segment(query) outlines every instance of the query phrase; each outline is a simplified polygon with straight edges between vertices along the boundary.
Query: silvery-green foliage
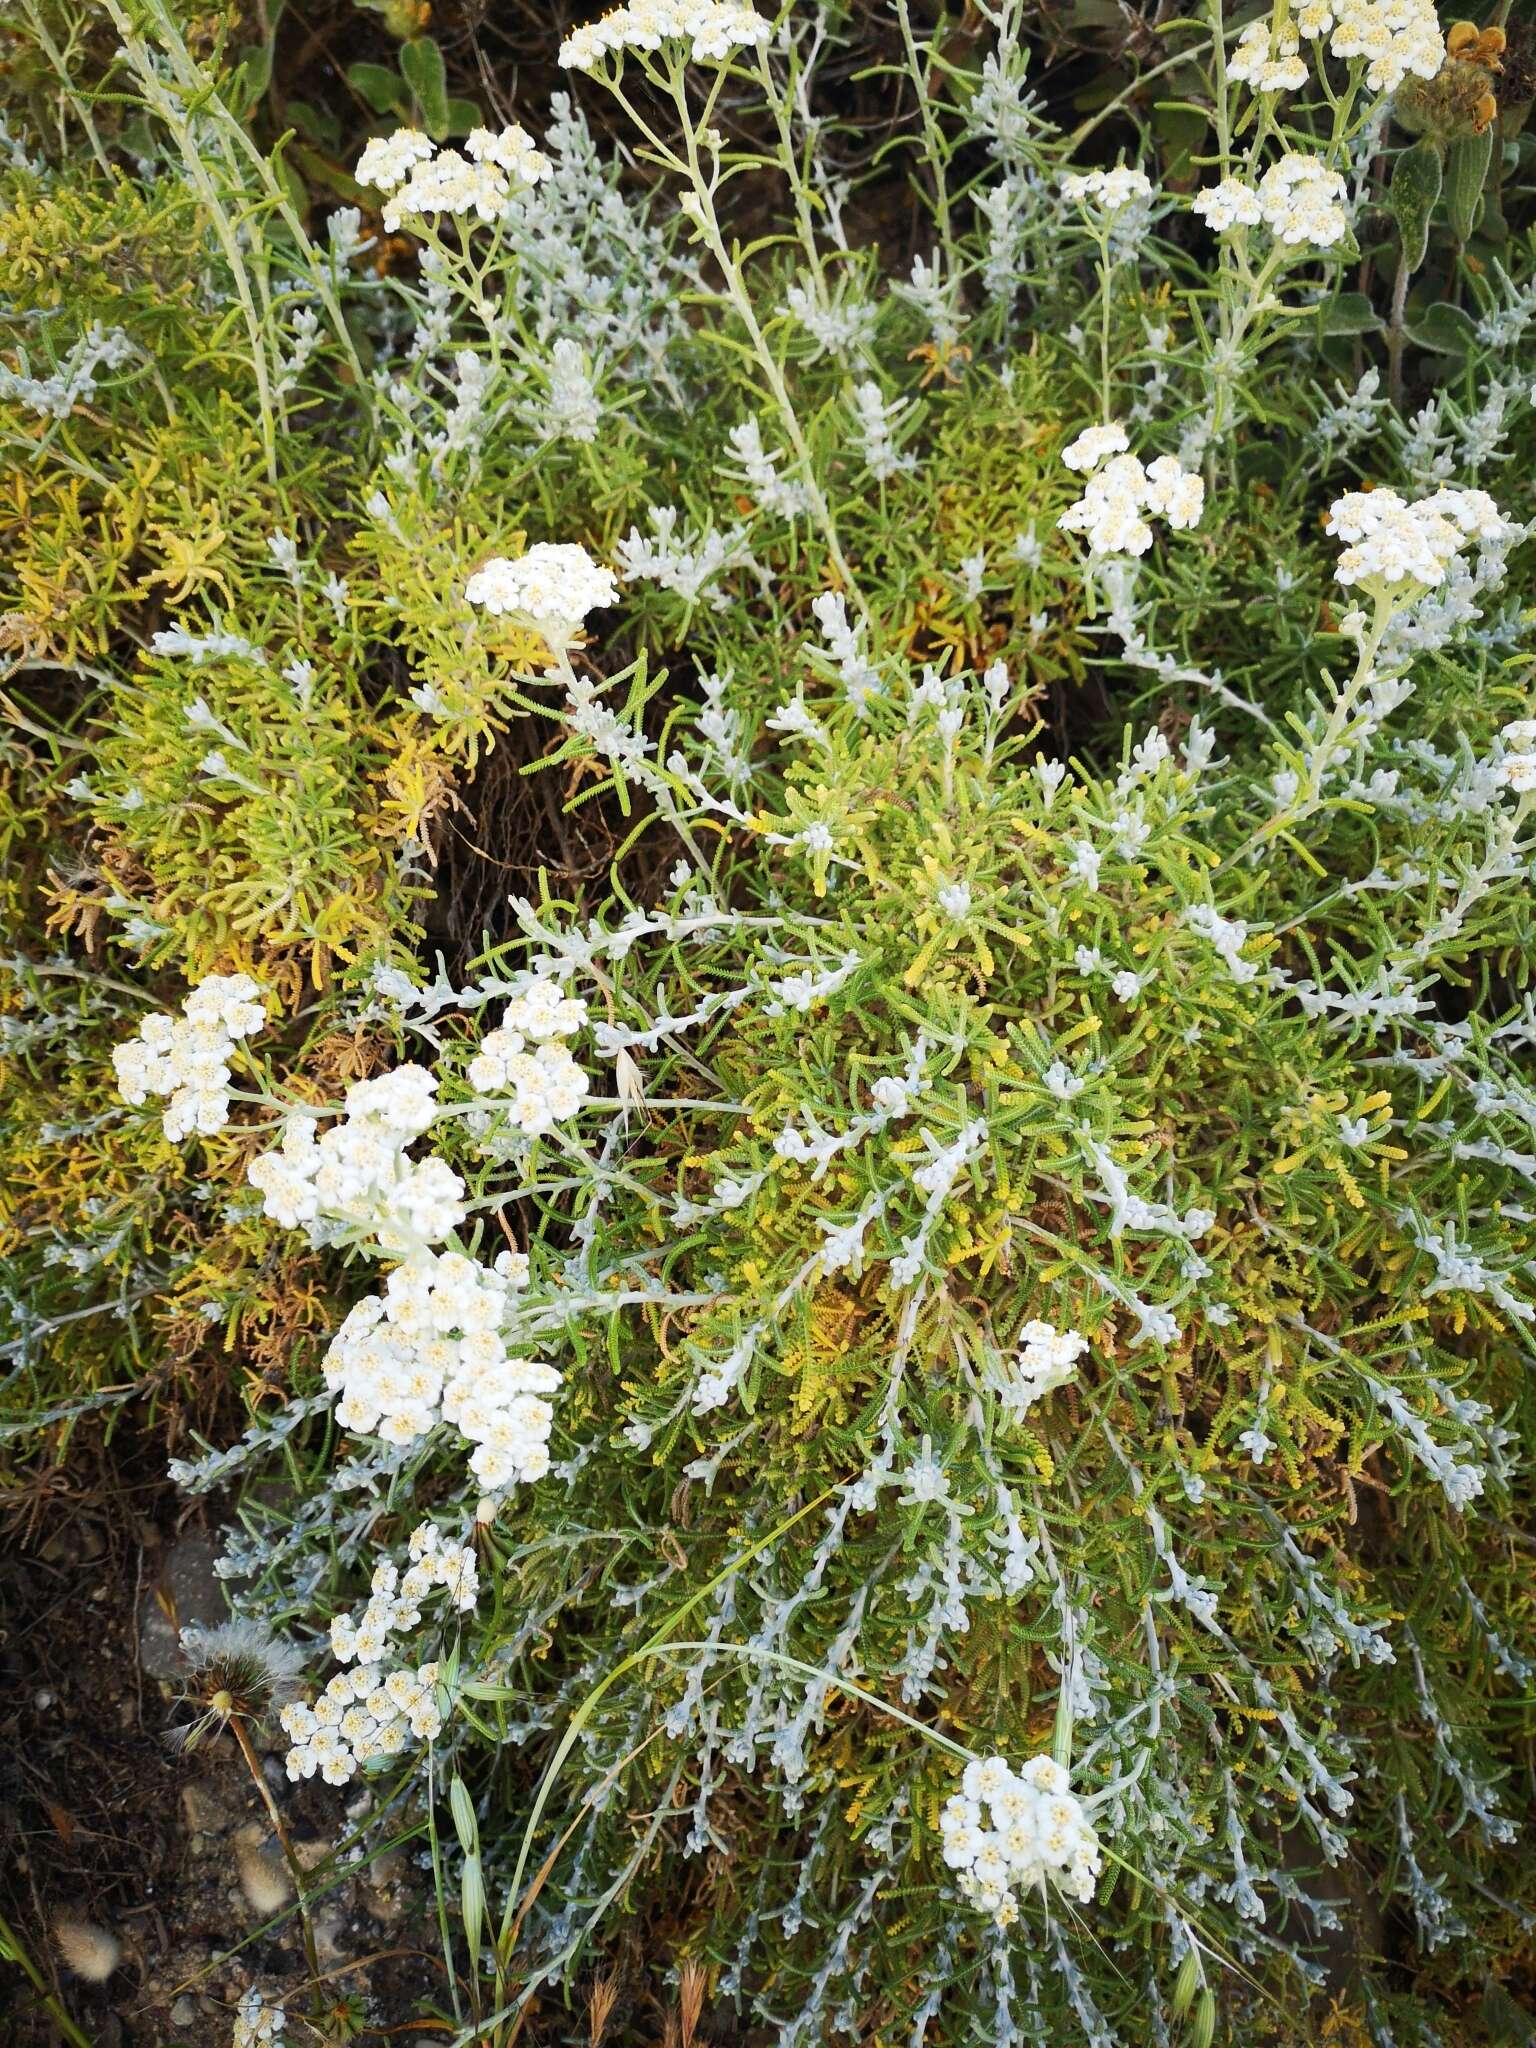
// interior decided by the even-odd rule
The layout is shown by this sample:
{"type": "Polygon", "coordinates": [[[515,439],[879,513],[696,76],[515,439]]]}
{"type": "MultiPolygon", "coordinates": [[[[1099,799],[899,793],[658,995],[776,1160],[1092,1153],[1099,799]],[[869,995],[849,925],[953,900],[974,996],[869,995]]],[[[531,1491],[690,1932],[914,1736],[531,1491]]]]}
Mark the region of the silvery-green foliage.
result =
{"type": "MultiPolygon", "coordinates": [[[[541,134],[375,138],[369,160],[421,260],[383,283],[337,256],[332,280],[370,335],[379,468],[356,497],[347,585],[323,606],[394,622],[417,732],[490,738],[514,714],[543,724],[542,775],[625,822],[611,875],[509,879],[505,926],[451,965],[359,942],[322,1015],[370,1051],[367,1075],[318,1070],[274,987],[269,1033],[204,1028],[224,984],[154,1008],[119,1066],[146,1121],[188,1090],[235,1230],[326,1275],[333,1328],[243,1440],[177,1462],[187,1489],[241,1488],[224,1567],[238,1603],[309,1646],[313,1687],[291,1769],[365,1791],[371,1827],[417,1826],[450,1775],[474,1790],[478,1863],[502,1920],[458,2038],[516,2024],[536,1990],[577,1976],[619,1912],[686,1896],[679,1938],[748,2023],[781,2040],[1169,2042],[1218,1995],[1245,2039],[1309,2040],[1365,1892],[1393,1917],[1394,1958],[1346,1993],[1375,2039],[1423,2023],[1526,1939],[1531,1885],[1515,1857],[1533,1649],[1525,1555],[1536,1162],[1528,903],[1536,834],[1536,722],[1520,586],[1532,410],[1514,361],[1532,292],[1521,266],[1480,281],[1476,347],[1400,407],[1401,332],[1379,361],[1328,338],[1386,116],[1361,64],[1321,110],[1300,86],[1360,30],[1371,0],[1209,71],[1213,171],[1192,205],[1137,163],[1076,163],[1029,86],[1021,9],[999,5],[970,72],[896,9],[932,219],[898,266],[852,246],[818,80],[846,29],[833,10],[773,30],[733,0],[686,9],[634,0],[562,57],[618,89],[657,192],[641,206],[563,96],[541,134]],[[783,242],[744,253],[733,229],[736,105],[754,108],[782,194],[783,242]]],[[[145,664],[231,775],[242,740],[193,679],[276,671],[308,713],[316,672],[274,623],[185,604],[145,664]]],[[[320,633],[320,566],[282,526],[263,538],[272,617],[320,633]]],[[[287,310],[279,396],[304,388],[336,343],[287,310]]],[[[1410,8],[1382,62],[1409,76],[1429,26],[1410,8]]],[[[5,1027],[23,1053],[45,1027],[29,1001],[5,1027]]]]}

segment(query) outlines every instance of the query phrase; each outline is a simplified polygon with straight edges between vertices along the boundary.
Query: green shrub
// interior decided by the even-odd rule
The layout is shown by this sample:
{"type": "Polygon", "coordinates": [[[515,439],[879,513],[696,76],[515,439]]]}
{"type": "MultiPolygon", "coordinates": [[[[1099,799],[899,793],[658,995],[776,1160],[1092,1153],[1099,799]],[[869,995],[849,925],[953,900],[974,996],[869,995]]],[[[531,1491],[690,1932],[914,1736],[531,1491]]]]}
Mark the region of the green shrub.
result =
{"type": "Polygon", "coordinates": [[[252,1426],[172,1468],[189,1491],[234,1488],[242,1521],[223,1560],[241,1613],[308,1650],[309,1698],[285,1709],[292,1775],[350,1787],[365,1840],[422,1835],[452,1968],[442,2016],[459,2042],[586,2036],[558,1999],[641,1925],[649,1989],[786,2042],[1271,2041],[1482,2042],[1518,1994],[1536,1901],[1518,1841],[1532,1740],[1527,1490],[1533,1241],[1529,910],[1536,738],[1519,578],[1531,509],[1529,145],[1506,108],[1474,191],[1463,134],[1392,124],[1390,86],[1448,123],[1496,52],[1406,13],[1374,74],[1349,42],[1368,0],[1301,45],[1301,84],[1258,91],[1259,30],[1167,29],[1176,133],[1132,90],[1066,135],[1027,94],[1024,10],[983,8],[987,28],[700,9],[706,46],[566,56],[609,88],[651,184],[637,197],[562,97],[544,135],[373,136],[354,172],[382,218],[328,217],[240,121],[235,83],[151,0],[108,76],[134,107],[134,169],[14,156],[0,270],[27,337],[13,348],[8,638],[18,665],[4,828],[21,847],[7,1055],[17,1435],[202,1364],[243,1370],[252,1426]],[[861,247],[831,94],[864,33],[910,131],[925,227],[910,268],[861,247]],[[510,901],[501,925],[462,943],[451,878],[461,839],[510,901]],[[493,776],[525,778],[548,835],[482,845],[493,776]],[[62,302],[43,256],[99,218],[122,240],[62,302]],[[600,873],[562,873],[551,822],[587,819],[600,873]],[[1077,157],[1116,119],[1157,178],[1077,157]]]}

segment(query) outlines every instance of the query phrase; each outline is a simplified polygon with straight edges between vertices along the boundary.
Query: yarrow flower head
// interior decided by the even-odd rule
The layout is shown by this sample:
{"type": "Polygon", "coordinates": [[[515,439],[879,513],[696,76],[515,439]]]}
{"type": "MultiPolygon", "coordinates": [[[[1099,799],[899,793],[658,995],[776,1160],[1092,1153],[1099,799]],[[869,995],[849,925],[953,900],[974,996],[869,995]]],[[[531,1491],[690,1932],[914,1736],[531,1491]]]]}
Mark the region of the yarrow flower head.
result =
{"type": "Polygon", "coordinates": [[[1091,1899],[1102,1863],[1100,1844],[1081,1801],[1072,1793],[1067,1772],[1047,1755],[1033,1757],[1016,1773],[1001,1756],[967,1764],[959,1791],[946,1802],[939,1820],[945,1865],[956,1872],[961,1894],[1004,1929],[1018,1919],[1020,1892],[1052,1885],[1083,1903],[1091,1899]]]}
{"type": "Polygon", "coordinates": [[[509,616],[533,628],[554,647],[567,648],[578,635],[589,611],[614,604],[618,595],[614,574],[594,561],[584,548],[576,544],[538,543],[519,558],[493,557],[467,580],[465,594],[468,601],[495,616],[509,616]]]}
{"type": "Polygon", "coordinates": [[[567,996],[559,982],[538,976],[509,1003],[500,1025],[486,1034],[466,1073],[471,1086],[483,1094],[511,1094],[509,1118],[527,1136],[537,1136],[574,1114],[589,1092],[589,1078],[561,1040],[582,1027],[588,1014],[585,1001],[567,996]]]}
{"type": "Polygon", "coordinates": [[[1204,484],[1198,474],[1185,471],[1174,457],[1156,457],[1148,466],[1127,452],[1126,430],[1114,423],[1088,428],[1063,451],[1063,462],[1070,468],[1092,472],[1082,496],[1057,520],[1061,529],[1086,534],[1091,555],[1144,554],[1154,535],[1146,514],[1161,517],[1172,528],[1188,528],[1197,524],[1203,510],[1204,484]]]}
{"type": "Polygon", "coordinates": [[[1070,174],[1063,179],[1062,189],[1064,197],[1112,216],[1153,196],[1154,187],[1144,172],[1132,167],[1120,166],[1113,169],[1070,174]]]}
{"type": "Polygon", "coordinates": [[[1260,181],[1257,196],[1263,221],[1280,242],[1293,246],[1305,243],[1328,248],[1348,234],[1349,220],[1345,208],[1346,186],[1342,176],[1311,156],[1289,153],[1268,169],[1260,181]]]}
{"type": "Polygon", "coordinates": [[[771,25],[744,0],[629,0],[627,4],[573,30],[559,48],[559,62],[563,67],[592,72],[608,57],[621,57],[626,50],[652,52],[671,42],[685,43],[694,62],[725,62],[735,49],[766,44],[771,25]]]}
{"type": "Polygon", "coordinates": [[[1366,83],[1373,92],[1393,93],[1410,74],[1432,80],[1445,62],[1446,48],[1433,0],[1329,0],[1327,5],[1315,0],[1303,10],[1299,23],[1304,34],[1319,37],[1331,25],[1330,50],[1339,59],[1366,58],[1366,83]]]}
{"type": "Polygon", "coordinates": [[[186,998],[180,1018],[154,1013],[142,1022],[138,1035],[115,1048],[112,1056],[120,1094],[129,1105],[141,1105],[152,1095],[170,1098],[162,1121],[166,1137],[175,1142],[195,1131],[208,1136],[223,1128],[228,1120],[230,1061],[236,1042],[255,1034],[266,1020],[261,988],[247,974],[208,977],[186,998]]]}
{"type": "Polygon", "coordinates": [[[357,167],[357,180],[388,195],[382,218],[387,232],[394,233],[407,217],[476,216],[483,224],[500,220],[529,190],[550,174],[550,162],[521,127],[514,124],[497,133],[477,128],[466,141],[465,154],[450,148],[437,149],[428,137],[404,128],[385,138],[376,138],[365,147],[357,167]]]}
{"type": "Polygon", "coordinates": [[[1243,31],[1227,67],[1229,80],[1248,84],[1255,93],[1271,94],[1299,90],[1306,84],[1308,73],[1305,61],[1300,55],[1300,42],[1294,27],[1277,28],[1266,19],[1249,24],[1243,31]]]}
{"type": "Polygon", "coordinates": [[[1067,468],[1081,472],[1091,472],[1110,456],[1129,449],[1129,439],[1125,428],[1116,421],[1089,426],[1063,450],[1061,459],[1067,468]]]}
{"type": "Polygon", "coordinates": [[[393,1636],[419,1627],[424,1605],[442,1589],[456,1613],[472,1612],[478,1596],[478,1573],[474,1553],[429,1522],[418,1526],[409,1541],[410,1564],[404,1574],[386,1557],[373,1571],[370,1601],[358,1616],[340,1614],[331,1623],[331,1647],[337,1661],[357,1668],[336,1673],[313,1703],[285,1706],[279,1720],[291,1743],[286,1759],[287,1776],[295,1781],[319,1775],[327,1784],[344,1785],[366,1764],[400,1754],[411,1740],[434,1741],[443,1729],[436,1662],[383,1668],[393,1636]]]}
{"type": "Polygon", "coordinates": [[[1228,177],[1200,191],[1191,202],[1193,211],[1202,217],[1214,232],[1225,233],[1239,226],[1257,226],[1263,217],[1257,193],[1239,178],[1228,177]]]}
{"type": "Polygon", "coordinates": [[[1393,93],[1411,73],[1427,80],[1437,76],[1447,53],[1433,0],[1300,0],[1283,26],[1263,18],[1244,28],[1227,68],[1230,80],[1247,83],[1256,94],[1300,90],[1307,83],[1307,66],[1300,52],[1301,40],[1319,41],[1328,36],[1331,53],[1339,59],[1367,59],[1366,84],[1373,93],[1393,93]]]}
{"type": "Polygon", "coordinates": [[[548,1468],[553,1411],[547,1397],[559,1390],[560,1374],[547,1363],[510,1356],[502,1333],[515,1294],[527,1283],[527,1257],[506,1252],[490,1268],[452,1252],[412,1259],[391,1273],[382,1293],[358,1302],[343,1323],[323,1363],[327,1383],[340,1394],[335,1416],[344,1427],[398,1444],[414,1442],[441,1421],[453,1425],[474,1448],[468,1465],[484,1489],[538,1480],[548,1468]]]}
{"type": "Polygon", "coordinates": [[[1395,605],[1406,603],[1439,585],[1471,541],[1498,546],[1514,537],[1516,529],[1503,518],[1491,496],[1480,490],[1443,489],[1410,505],[1394,489],[1348,492],[1332,504],[1324,529],[1347,543],[1335,568],[1336,579],[1346,587],[1359,586],[1368,594],[1395,605]]]}
{"type": "Polygon", "coordinates": [[[1286,246],[1333,247],[1349,230],[1345,181],[1316,158],[1294,152],[1280,159],[1265,172],[1256,189],[1235,178],[1227,178],[1197,195],[1192,206],[1218,234],[1240,227],[1264,225],[1286,246]]]}
{"type": "Polygon", "coordinates": [[[386,1252],[406,1257],[444,1239],[464,1219],[463,1184],[442,1159],[412,1160],[405,1148],[428,1129],[437,1113],[435,1075],[409,1063],[377,1078],[354,1084],[346,1094],[341,1118],[320,1133],[316,1116],[299,1110],[290,1115],[280,1146],[253,1160],[247,1178],[263,1195],[264,1213],[288,1227],[311,1226],[318,1239],[371,1238],[386,1252]]]}
{"type": "Polygon", "coordinates": [[[429,137],[416,130],[401,127],[388,137],[376,137],[365,146],[356,168],[357,182],[385,193],[392,192],[410,176],[418,163],[430,161],[435,152],[435,146],[429,137]]]}

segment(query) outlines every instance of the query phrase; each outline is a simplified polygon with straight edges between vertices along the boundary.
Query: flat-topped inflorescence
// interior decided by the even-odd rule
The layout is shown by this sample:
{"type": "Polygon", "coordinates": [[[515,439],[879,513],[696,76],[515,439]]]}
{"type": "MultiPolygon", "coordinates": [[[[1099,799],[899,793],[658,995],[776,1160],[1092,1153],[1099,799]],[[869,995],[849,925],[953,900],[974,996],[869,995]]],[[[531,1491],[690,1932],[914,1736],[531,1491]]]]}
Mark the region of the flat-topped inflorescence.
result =
{"type": "Polygon", "coordinates": [[[165,1135],[174,1142],[192,1134],[213,1135],[228,1122],[231,1077],[229,1062],[237,1043],[261,1029],[266,1019],[261,988],[248,974],[209,977],[188,995],[179,1018],[155,1013],[144,1020],[136,1036],[115,1048],[113,1062],[122,1099],[131,1105],[143,1104],[151,1095],[169,1098],[163,1119],[165,1135]]]}
{"type": "Polygon", "coordinates": [[[1090,473],[1082,496],[1057,519],[1062,530],[1084,534],[1092,557],[1145,554],[1154,537],[1149,517],[1159,517],[1174,529],[1186,529],[1198,524],[1204,505],[1204,481],[1197,473],[1186,471],[1175,457],[1161,456],[1146,465],[1126,451],[1129,439],[1123,426],[1111,421],[1085,429],[1061,454],[1066,467],[1090,473]]]}
{"type": "Polygon", "coordinates": [[[539,543],[518,558],[493,557],[467,579],[464,592],[469,602],[496,617],[507,616],[533,627],[558,651],[576,639],[588,613],[614,604],[618,589],[613,573],[595,562],[582,546],[566,543],[539,543]]]}
{"type": "Polygon", "coordinates": [[[1050,1757],[1041,1754],[1014,1771],[1001,1756],[968,1763],[960,1790],[947,1801],[940,1816],[943,1857],[967,1900],[1005,1929],[1018,1918],[1022,1894],[1053,1886],[1082,1903],[1092,1899],[1103,1860],[1099,1840],[1082,1803],[1071,1790],[1068,1773],[1050,1757]]]}
{"type": "Polygon", "coordinates": [[[385,193],[384,226],[392,234],[407,220],[455,217],[490,224],[503,219],[521,198],[549,174],[550,162],[521,127],[514,124],[495,133],[479,127],[467,139],[464,151],[438,146],[420,132],[405,128],[367,144],[355,170],[359,182],[385,193]]]}
{"type": "Polygon", "coordinates": [[[1472,545],[1500,547],[1516,534],[1488,492],[1444,488],[1411,503],[1391,488],[1346,493],[1331,505],[1325,521],[1326,531],[1347,543],[1335,567],[1338,582],[1399,603],[1441,584],[1460,556],[1472,545]]]}
{"type": "Polygon", "coordinates": [[[694,62],[724,62],[737,50],[767,43],[772,25],[744,0],[629,0],[627,4],[571,31],[560,47],[559,62],[567,68],[590,71],[628,51],[651,53],[669,44],[682,44],[694,62]]]}

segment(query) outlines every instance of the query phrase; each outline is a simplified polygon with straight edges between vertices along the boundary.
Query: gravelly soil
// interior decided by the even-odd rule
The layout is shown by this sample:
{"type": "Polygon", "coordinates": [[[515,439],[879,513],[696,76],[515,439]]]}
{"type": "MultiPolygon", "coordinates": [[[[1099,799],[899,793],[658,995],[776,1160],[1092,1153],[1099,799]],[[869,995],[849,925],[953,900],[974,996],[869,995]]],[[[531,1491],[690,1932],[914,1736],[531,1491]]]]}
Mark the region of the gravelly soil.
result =
{"type": "MultiPolygon", "coordinates": [[[[86,2038],[101,2048],[207,2048],[227,2042],[234,2005],[250,1983],[275,1992],[301,1985],[307,1973],[287,1881],[263,1803],[227,1734],[184,1757],[167,1738],[177,1718],[176,1629],[190,1621],[220,1619],[224,1606],[211,1571],[217,1530],[187,1521],[163,1478],[163,1447],[117,1440],[110,1448],[85,1443],[13,1508],[0,1556],[0,1907],[86,2038]],[[119,1946],[119,1963],[102,1985],[71,1972],[56,1940],[60,1922],[104,1930],[119,1946]]],[[[330,1996],[358,1995],[367,2015],[387,2024],[431,2000],[433,1966],[419,1947],[421,1894],[398,1855],[329,1891],[315,1910],[320,1962],[330,1996]]],[[[345,1818],[335,1795],[288,1784],[274,1745],[262,1761],[302,1861],[323,1863],[345,1818]]],[[[0,2037],[15,2048],[52,2048],[62,2035],[18,1970],[0,1973],[0,2037]]]]}

